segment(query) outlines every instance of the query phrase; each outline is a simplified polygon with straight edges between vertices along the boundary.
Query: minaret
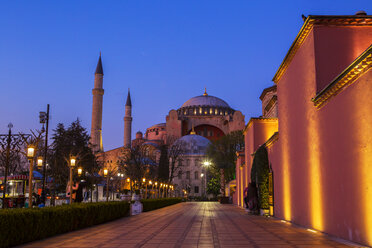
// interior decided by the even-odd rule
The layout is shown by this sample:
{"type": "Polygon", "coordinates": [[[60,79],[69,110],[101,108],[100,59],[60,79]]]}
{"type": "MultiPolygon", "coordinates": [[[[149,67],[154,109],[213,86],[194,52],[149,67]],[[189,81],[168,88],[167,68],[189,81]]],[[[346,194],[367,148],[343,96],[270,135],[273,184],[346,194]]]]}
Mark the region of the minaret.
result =
{"type": "Polygon", "coordinates": [[[131,130],[132,118],[131,114],[132,106],[130,94],[129,88],[126,102],[125,107],[124,126],[124,147],[131,147],[131,130]]]}
{"type": "Polygon", "coordinates": [[[99,152],[103,151],[102,136],[102,115],[103,97],[104,93],[103,84],[103,74],[104,76],[102,65],[101,56],[101,52],[99,58],[97,65],[95,73],[94,88],[92,91],[93,97],[92,111],[91,134],[91,140],[92,148],[94,152],[99,152]]]}

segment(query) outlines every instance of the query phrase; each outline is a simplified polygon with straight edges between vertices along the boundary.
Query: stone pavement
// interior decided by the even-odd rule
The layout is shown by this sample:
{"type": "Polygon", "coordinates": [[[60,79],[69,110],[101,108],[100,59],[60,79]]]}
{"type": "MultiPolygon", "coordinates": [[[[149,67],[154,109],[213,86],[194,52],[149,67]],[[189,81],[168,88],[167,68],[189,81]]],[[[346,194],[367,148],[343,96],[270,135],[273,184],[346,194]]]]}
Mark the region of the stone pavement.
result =
{"type": "Polygon", "coordinates": [[[39,241],[26,244],[22,247],[150,247],[268,247],[272,248],[277,247],[347,247],[346,245],[339,243],[320,233],[313,233],[301,228],[295,227],[275,219],[249,215],[243,210],[235,206],[229,205],[224,205],[214,202],[192,202],[183,203],[135,216],[124,218],[108,223],[65,234],[39,241]]]}

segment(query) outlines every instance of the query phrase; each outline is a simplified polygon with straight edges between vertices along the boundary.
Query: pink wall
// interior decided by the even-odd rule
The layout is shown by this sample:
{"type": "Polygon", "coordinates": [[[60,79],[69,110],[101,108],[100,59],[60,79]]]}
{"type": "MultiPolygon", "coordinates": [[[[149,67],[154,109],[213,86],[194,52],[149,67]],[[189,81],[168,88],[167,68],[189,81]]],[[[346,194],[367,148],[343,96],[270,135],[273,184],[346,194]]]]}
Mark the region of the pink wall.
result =
{"type": "Polygon", "coordinates": [[[238,205],[242,207],[244,206],[243,195],[243,191],[247,186],[250,181],[250,172],[253,160],[252,154],[256,151],[258,147],[266,142],[278,129],[278,124],[277,119],[266,119],[252,118],[249,123],[244,133],[245,143],[245,164],[243,168],[242,168],[237,165],[236,170],[237,188],[240,191],[237,191],[238,205]]]}
{"type": "Polygon", "coordinates": [[[372,99],[368,93],[372,92],[372,70],[367,73],[351,86],[330,100],[325,106],[318,110],[311,100],[321,88],[328,84],[371,44],[372,38],[372,27],[368,28],[352,27],[354,28],[321,27],[315,26],[295,55],[289,66],[278,83],[279,141],[269,148],[269,159],[272,164],[274,173],[274,211],[276,216],[303,226],[319,230],[346,239],[365,244],[372,245],[372,159],[372,119],[371,115],[372,99]]]}
{"type": "Polygon", "coordinates": [[[318,92],[327,85],[346,68],[372,43],[372,32],[370,27],[362,26],[345,27],[323,26],[316,26],[314,29],[316,47],[315,45],[316,61],[316,75],[318,87],[318,92]]]}

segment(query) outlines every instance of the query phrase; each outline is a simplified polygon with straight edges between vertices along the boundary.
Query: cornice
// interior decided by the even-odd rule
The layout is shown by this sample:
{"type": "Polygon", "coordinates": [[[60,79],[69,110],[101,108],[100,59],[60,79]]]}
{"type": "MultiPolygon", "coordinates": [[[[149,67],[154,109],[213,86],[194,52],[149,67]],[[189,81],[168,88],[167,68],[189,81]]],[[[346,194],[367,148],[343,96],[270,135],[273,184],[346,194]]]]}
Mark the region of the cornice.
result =
{"type": "Polygon", "coordinates": [[[360,16],[362,15],[340,16],[315,16],[309,15],[303,25],[287,53],[279,68],[274,76],[272,80],[274,83],[278,83],[288,67],[297,51],[301,46],[304,42],[310,32],[313,28],[314,25],[333,26],[372,26],[372,16],[370,15],[360,16]]]}
{"type": "Polygon", "coordinates": [[[268,148],[272,146],[279,138],[279,132],[275,132],[265,143],[266,147],[268,148]]]}
{"type": "Polygon", "coordinates": [[[312,99],[315,106],[319,109],[325,105],[330,99],[338,94],[352,84],[361,76],[370,69],[372,68],[372,45],[364,52],[348,67],[329,84],[312,99]]]}
{"type": "Polygon", "coordinates": [[[255,122],[277,122],[278,120],[278,118],[269,118],[255,117],[251,117],[249,121],[245,127],[243,131],[244,136],[245,135],[247,130],[250,128],[254,121],[255,122]]]}

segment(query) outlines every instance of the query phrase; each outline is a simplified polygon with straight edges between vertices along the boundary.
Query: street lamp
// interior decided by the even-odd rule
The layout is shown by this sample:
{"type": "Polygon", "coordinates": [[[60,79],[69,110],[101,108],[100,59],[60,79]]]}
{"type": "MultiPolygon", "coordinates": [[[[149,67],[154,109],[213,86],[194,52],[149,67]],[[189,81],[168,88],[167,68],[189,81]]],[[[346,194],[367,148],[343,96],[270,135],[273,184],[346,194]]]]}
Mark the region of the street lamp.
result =
{"type": "Polygon", "coordinates": [[[76,163],[76,157],[74,156],[70,156],[70,162],[69,160],[70,170],[70,204],[72,204],[72,198],[73,184],[72,186],[73,182],[73,176],[72,178],[73,167],[75,167],[76,163]]]}
{"type": "Polygon", "coordinates": [[[81,176],[82,174],[83,169],[82,168],[78,168],[78,176],[81,176]]]}
{"type": "Polygon", "coordinates": [[[33,169],[33,159],[35,155],[35,147],[32,145],[28,145],[27,148],[27,157],[29,161],[30,165],[29,180],[29,207],[32,207],[32,187],[33,169]]]}
{"type": "Polygon", "coordinates": [[[37,159],[37,166],[39,170],[40,168],[40,171],[43,165],[43,157],[41,156],[40,155],[37,159]]]}
{"type": "Polygon", "coordinates": [[[108,170],[106,167],[103,171],[104,175],[106,178],[106,200],[108,203],[109,188],[109,181],[108,170]]]}
{"type": "Polygon", "coordinates": [[[207,174],[209,166],[213,164],[212,163],[208,161],[204,161],[203,164],[205,168],[206,166],[205,173],[205,177],[204,181],[205,179],[204,186],[204,194],[206,197],[207,193],[206,195],[207,187],[207,181],[208,179],[207,174]]]}

